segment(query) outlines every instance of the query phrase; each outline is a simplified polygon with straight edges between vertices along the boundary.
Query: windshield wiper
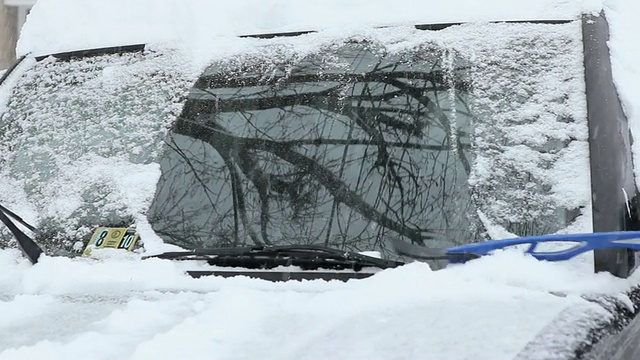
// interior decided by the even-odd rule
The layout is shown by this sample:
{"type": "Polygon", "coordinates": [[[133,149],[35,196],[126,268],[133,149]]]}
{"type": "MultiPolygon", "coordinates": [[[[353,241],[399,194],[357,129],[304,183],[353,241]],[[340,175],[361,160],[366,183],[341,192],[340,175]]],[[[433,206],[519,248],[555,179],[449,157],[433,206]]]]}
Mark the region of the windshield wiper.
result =
{"type": "Polygon", "coordinates": [[[38,260],[43,251],[33,240],[22,231],[11,221],[10,217],[14,219],[18,222],[37,235],[41,234],[40,231],[26,222],[20,217],[8,209],[0,205],[0,221],[5,224],[14,236],[20,249],[23,253],[34,265],[38,260]]]}
{"type": "Polygon", "coordinates": [[[348,251],[313,245],[286,245],[284,246],[260,246],[201,249],[189,251],[169,252],[148,256],[144,258],[157,258],[175,260],[198,260],[207,261],[211,266],[236,267],[250,269],[272,269],[279,266],[297,266],[304,270],[316,270],[320,269],[360,271],[364,268],[371,267],[382,269],[393,268],[405,264],[397,261],[382,259],[348,251]]]}

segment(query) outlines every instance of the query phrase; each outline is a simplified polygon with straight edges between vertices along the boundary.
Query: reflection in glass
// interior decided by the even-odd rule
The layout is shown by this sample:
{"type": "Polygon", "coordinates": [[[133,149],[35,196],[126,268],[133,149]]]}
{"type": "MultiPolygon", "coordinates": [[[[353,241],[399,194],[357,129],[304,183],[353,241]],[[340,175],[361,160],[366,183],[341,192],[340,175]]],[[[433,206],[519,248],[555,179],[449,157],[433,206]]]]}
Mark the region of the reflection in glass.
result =
{"type": "Polygon", "coordinates": [[[267,58],[241,63],[215,64],[209,68],[192,89],[183,111],[167,140],[167,150],[161,163],[162,175],[149,217],[155,229],[166,241],[190,248],[250,244],[318,244],[356,250],[385,250],[386,239],[397,236],[420,245],[433,238],[466,242],[476,236],[469,214],[473,213],[467,182],[470,166],[470,149],[471,118],[466,75],[462,68],[441,68],[442,55],[432,48],[423,48],[400,54],[384,54],[365,44],[350,43],[297,61],[275,62],[267,58]]]}

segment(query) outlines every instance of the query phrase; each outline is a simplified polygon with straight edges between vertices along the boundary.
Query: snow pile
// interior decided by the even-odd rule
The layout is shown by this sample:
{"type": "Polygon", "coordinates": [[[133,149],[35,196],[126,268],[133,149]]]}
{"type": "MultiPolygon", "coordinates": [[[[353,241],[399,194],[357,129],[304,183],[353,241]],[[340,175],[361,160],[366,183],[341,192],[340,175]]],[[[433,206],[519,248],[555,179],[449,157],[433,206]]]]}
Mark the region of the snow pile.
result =
{"type": "Polygon", "coordinates": [[[457,0],[448,2],[407,0],[396,1],[382,0],[368,1],[360,0],[347,2],[336,0],[318,2],[310,0],[285,0],[271,1],[239,0],[221,3],[204,0],[164,0],[161,6],[154,0],[94,0],[89,3],[78,0],[40,0],[29,15],[22,32],[18,47],[18,55],[30,53],[39,55],[72,50],[141,43],[175,43],[195,51],[218,37],[281,32],[330,29],[335,28],[360,28],[364,26],[375,26],[483,21],[547,19],[577,19],[581,13],[599,11],[601,0],[544,0],[532,2],[516,2],[508,0],[473,1],[457,0]]]}
{"type": "Polygon", "coordinates": [[[621,280],[605,274],[592,275],[570,270],[558,264],[540,262],[516,252],[508,252],[435,272],[420,262],[379,273],[371,278],[344,283],[319,281],[275,283],[241,277],[227,279],[214,277],[190,279],[181,270],[193,265],[155,259],[141,261],[134,255],[106,257],[101,260],[44,257],[38,265],[30,266],[15,250],[0,251],[0,311],[4,314],[0,319],[0,359],[44,358],[49,359],[89,358],[94,359],[251,359],[391,359],[512,359],[533,343],[540,334],[553,330],[553,319],[570,314],[569,324],[563,322],[563,335],[554,339],[565,348],[546,359],[561,358],[584,339],[588,328],[579,327],[596,319],[605,320],[612,315],[598,305],[581,298],[583,294],[619,294],[639,279],[621,280]]]}

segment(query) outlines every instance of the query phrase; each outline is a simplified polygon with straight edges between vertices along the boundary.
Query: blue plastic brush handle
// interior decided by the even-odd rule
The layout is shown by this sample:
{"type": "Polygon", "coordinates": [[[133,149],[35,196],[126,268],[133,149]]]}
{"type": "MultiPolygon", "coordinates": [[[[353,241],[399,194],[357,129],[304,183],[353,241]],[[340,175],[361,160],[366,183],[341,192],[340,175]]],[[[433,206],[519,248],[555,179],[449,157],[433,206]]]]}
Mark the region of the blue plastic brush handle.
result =
{"type": "MultiPolygon", "coordinates": [[[[454,247],[446,249],[447,255],[453,255],[474,254],[480,256],[486,255],[492,251],[516,245],[530,244],[526,252],[540,260],[553,261],[562,261],[570,259],[582,253],[592,250],[610,248],[625,248],[640,251],[640,231],[621,231],[617,232],[609,232],[574,234],[559,234],[523,237],[501,240],[493,240],[454,247]],[[540,243],[546,242],[571,242],[576,244],[574,246],[563,250],[540,252],[536,251],[536,246],[540,243]]],[[[463,262],[467,260],[462,256],[455,256],[449,261],[454,262],[463,262]]]]}

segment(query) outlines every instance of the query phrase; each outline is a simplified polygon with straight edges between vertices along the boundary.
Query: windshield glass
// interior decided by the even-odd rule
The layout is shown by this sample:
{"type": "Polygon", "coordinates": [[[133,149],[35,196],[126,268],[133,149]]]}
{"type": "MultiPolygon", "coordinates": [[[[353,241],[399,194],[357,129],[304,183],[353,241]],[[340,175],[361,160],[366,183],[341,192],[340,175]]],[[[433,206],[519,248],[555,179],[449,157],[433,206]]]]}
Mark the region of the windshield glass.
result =
{"type": "Polygon", "coordinates": [[[265,52],[212,63],[201,76],[189,94],[184,110],[170,133],[161,166],[162,173],[149,217],[155,231],[167,241],[186,247],[233,246],[251,244],[314,244],[356,250],[376,249],[385,253],[392,237],[419,244],[448,246],[486,238],[495,222],[517,236],[555,232],[571,223],[580,213],[584,198],[569,206],[554,190],[553,170],[567,153],[577,154],[588,145],[559,131],[563,127],[581,137],[587,125],[584,112],[575,106],[583,76],[566,65],[580,59],[579,38],[575,37],[576,23],[555,26],[527,24],[523,29],[535,30],[531,38],[523,34],[502,40],[499,50],[486,44],[470,53],[440,46],[426,40],[397,52],[374,41],[349,41],[337,43],[307,54],[291,53],[285,45],[265,45],[265,52]],[[577,52],[567,52],[567,47],[576,45],[577,52]],[[525,71],[509,71],[516,65],[525,71]],[[548,81],[562,74],[554,84],[548,81]]]}
{"type": "Polygon", "coordinates": [[[361,34],[336,37],[321,32],[273,39],[238,39],[232,50],[223,46],[195,73],[184,56],[171,51],[150,51],[25,62],[10,78],[11,94],[2,104],[0,171],[0,200],[55,237],[54,245],[87,236],[94,227],[149,224],[164,241],[188,248],[266,244],[313,244],[352,250],[377,250],[386,255],[390,239],[443,247],[491,237],[551,233],[573,226],[573,232],[590,231],[589,161],[580,21],[561,24],[470,24],[434,31],[400,28],[377,29],[361,34]]]}
{"type": "Polygon", "coordinates": [[[368,44],[352,43],[298,60],[277,62],[257,58],[247,62],[220,63],[208,68],[192,91],[168,141],[168,150],[161,164],[163,172],[150,218],[157,232],[177,244],[207,246],[217,245],[314,243],[329,246],[364,248],[379,247],[385,238],[401,236],[420,243],[436,234],[459,239],[472,237],[469,214],[473,214],[467,184],[470,160],[470,114],[465,67],[443,70],[441,64],[443,58],[437,49],[426,48],[400,54],[388,54],[368,44]]]}
{"type": "MultiPolygon", "coordinates": [[[[136,221],[141,208],[148,207],[157,179],[157,162],[166,132],[181,110],[184,97],[194,79],[175,69],[179,58],[170,52],[140,51],[59,59],[51,56],[37,62],[28,57],[1,86],[11,87],[11,96],[0,104],[0,202],[46,232],[45,247],[58,248],[86,238],[97,225],[127,226],[136,221]]],[[[10,234],[2,228],[2,244],[12,240],[10,234]]]]}

